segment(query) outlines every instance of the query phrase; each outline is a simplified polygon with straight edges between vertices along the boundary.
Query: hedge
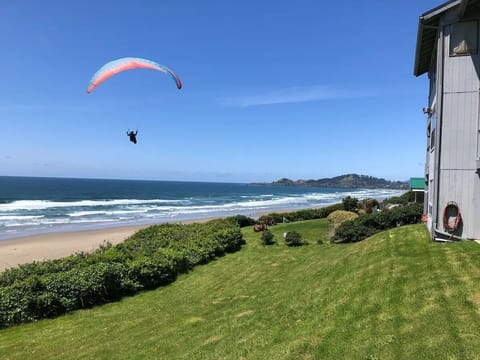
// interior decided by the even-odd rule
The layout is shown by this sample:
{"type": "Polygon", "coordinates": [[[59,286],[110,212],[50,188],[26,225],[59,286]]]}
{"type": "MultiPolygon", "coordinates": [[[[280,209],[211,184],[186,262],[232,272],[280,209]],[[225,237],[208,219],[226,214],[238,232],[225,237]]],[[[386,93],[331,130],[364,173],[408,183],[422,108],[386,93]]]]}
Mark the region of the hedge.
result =
{"type": "Polygon", "coordinates": [[[171,224],[155,225],[142,230],[123,242],[115,246],[106,244],[93,253],[79,253],[65,258],[27,264],[0,273],[0,328],[54,316],[78,309],[91,307],[118,299],[145,289],[153,289],[173,281],[179,273],[187,272],[197,264],[206,263],[223,254],[239,250],[244,243],[237,220],[218,219],[206,223],[189,225],[171,224]]]}
{"type": "Polygon", "coordinates": [[[423,206],[419,204],[414,203],[404,206],[396,207],[390,210],[385,210],[381,212],[372,214],[364,214],[353,220],[347,221],[341,224],[336,230],[332,242],[339,243],[347,243],[360,241],[378,232],[402,225],[413,224],[421,222],[421,217],[423,210],[423,206]]]}
{"type": "Polygon", "coordinates": [[[266,223],[274,225],[275,224],[282,223],[284,218],[285,218],[292,222],[298,221],[318,219],[325,218],[334,211],[339,210],[343,210],[343,203],[338,203],[340,204],[336,204],[320,208],[316,208],[300,210],[291,212],[279,213],[270,213],[262,216],[258,219],[257,223],[266,223]]]}

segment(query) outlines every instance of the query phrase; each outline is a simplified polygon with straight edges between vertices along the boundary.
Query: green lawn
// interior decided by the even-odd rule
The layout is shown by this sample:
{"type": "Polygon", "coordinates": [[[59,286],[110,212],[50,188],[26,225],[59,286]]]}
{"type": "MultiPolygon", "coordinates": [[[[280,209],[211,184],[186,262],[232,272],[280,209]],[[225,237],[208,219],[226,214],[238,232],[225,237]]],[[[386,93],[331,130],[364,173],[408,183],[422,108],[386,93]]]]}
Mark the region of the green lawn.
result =
{"type": "Polygon", "coordinates": [[[473,242],[451,243],[432,243],[424,225],[407,226],[381,233],[360,243],[341,245],[316,245],[317,239],[325,239],[330,227],[325,219],[271,226],[278,243],[268,247],[260,246],[260,235],[249,228],[243,230],[248,244],[240,251],[194,269],[191,273],[181,276],[171,285],[93,309],[80,311],[55,319],[0,330],[0,359],[66,359],[73,358],[96,359],[359,359],[480,359],[480,246],[473,242]],[[281,234],[288,230],[300,231],[311,245],[290,249],[284,245],[281,234]]]}

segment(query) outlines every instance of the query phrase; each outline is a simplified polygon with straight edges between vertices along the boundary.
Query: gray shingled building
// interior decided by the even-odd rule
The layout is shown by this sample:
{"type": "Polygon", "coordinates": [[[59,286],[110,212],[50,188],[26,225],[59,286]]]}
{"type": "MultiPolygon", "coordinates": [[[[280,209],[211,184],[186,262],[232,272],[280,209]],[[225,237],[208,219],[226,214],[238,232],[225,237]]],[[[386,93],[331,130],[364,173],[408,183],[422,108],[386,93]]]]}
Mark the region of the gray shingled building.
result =
{"type": "Polygon", "coordinates": [[[451,238],[480,239],[480,123],[479,38],[480,0],[453,0],[445,3],[421,15],[419,21],[414,70],[414,76],[428,74],[430,85],[428,102],[423,110],[427,118],[427,135],[425,181],[425,211],[428,227],[434,239],[451,238]]]}

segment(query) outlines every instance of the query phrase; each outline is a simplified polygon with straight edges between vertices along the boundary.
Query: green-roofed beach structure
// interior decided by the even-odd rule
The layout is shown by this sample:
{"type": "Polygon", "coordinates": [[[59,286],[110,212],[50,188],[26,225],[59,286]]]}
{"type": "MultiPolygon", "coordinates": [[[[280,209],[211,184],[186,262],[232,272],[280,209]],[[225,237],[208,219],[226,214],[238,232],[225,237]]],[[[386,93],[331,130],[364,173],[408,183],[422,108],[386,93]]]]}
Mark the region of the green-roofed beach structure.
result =
{"type": "Polygon", "coordinates": [[[422,204],[424,200],[425,184],[425,179],[423,178],[417,177],[413,177],[411,178],[410,179],[410,191],[413,191],[415,194],[415,202],[422,202],[422,204]]]}

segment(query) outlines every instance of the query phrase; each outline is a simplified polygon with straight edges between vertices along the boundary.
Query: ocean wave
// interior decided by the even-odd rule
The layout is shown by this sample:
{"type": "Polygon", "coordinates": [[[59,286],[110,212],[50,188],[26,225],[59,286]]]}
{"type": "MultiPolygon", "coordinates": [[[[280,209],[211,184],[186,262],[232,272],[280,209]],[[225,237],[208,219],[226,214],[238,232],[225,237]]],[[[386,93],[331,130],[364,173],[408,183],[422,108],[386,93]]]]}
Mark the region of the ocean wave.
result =
{"type": "Polygon", "coordinates": [[[7,223],[2,225],[8,228],[35,226],[50,226],[56,225],[79,224],[102,223],[112,222],[112,219],[93,219],[73,220],[66,218],[61,219],[50,219],[39,222],[21,222],[7,223]]]}
{"type": "Polygon", "coordinates": [[[240,195],[240,198],[248,198],[261,197],[259,198],[273,197],[276,195],[272,194],[261,194],[259,195],[240,195]]]}
{"type": "Polygon", "coordinates": [[[0,223],[3,221],[21,220],[25,220],[36,219],[44,218],[44,215],[0,215],[0,223]]]}
{"type": "Polygon", "coordinates": [[[67,202],[63,202],[44,200],[19,200],[9,203],[0,204],[0,212],[24,210],[43,210],[53,208],[78,207],[110,206],[129,205],[154,204],[170,203],[175,204],[189,203],[192,200],[178,200],[156,199],[147,200],[135,199],[116,199],[112,200],[84,200],[67,202]]]}
{"type": "MultiPolygon", "coordinates": [[[[149,211],[148,209],[136,210],[137,209],[133,209],[129,210],[125,210],[105,211],[80,211],[69,213],[67,213],[68,216],[73,217],[85,217],[99,215],[109,215],[107,216],[116,215],[134,214],[141,213],[145,213],[149,211]]],[[[151,208],[154,209],[156,208],[151,208]]]]}
{"type": "Polygon", "coordinates": [[[347,195],[360,199],[371,198],[382,199],[388,197],[401,195],[404,191],[398,190],[356,189],[354,190],[333,190],[329,192],[318,192],[312,191],[295,193],[295,190],[277,194],[253,194],[207,197],[203,195],[174,200],[160,199],[124,199],[65,201],[31,200],[21,200],[0,204],[0,236],[25,231],[58,231],[58,229],[88,229],[105,226],[115,226],[121,224],[142,224],[193,219],[228,216],[240,214],[255,217],[262,213],[284,210],[292,210],[319,207],[341,202],[347,195]]]}

